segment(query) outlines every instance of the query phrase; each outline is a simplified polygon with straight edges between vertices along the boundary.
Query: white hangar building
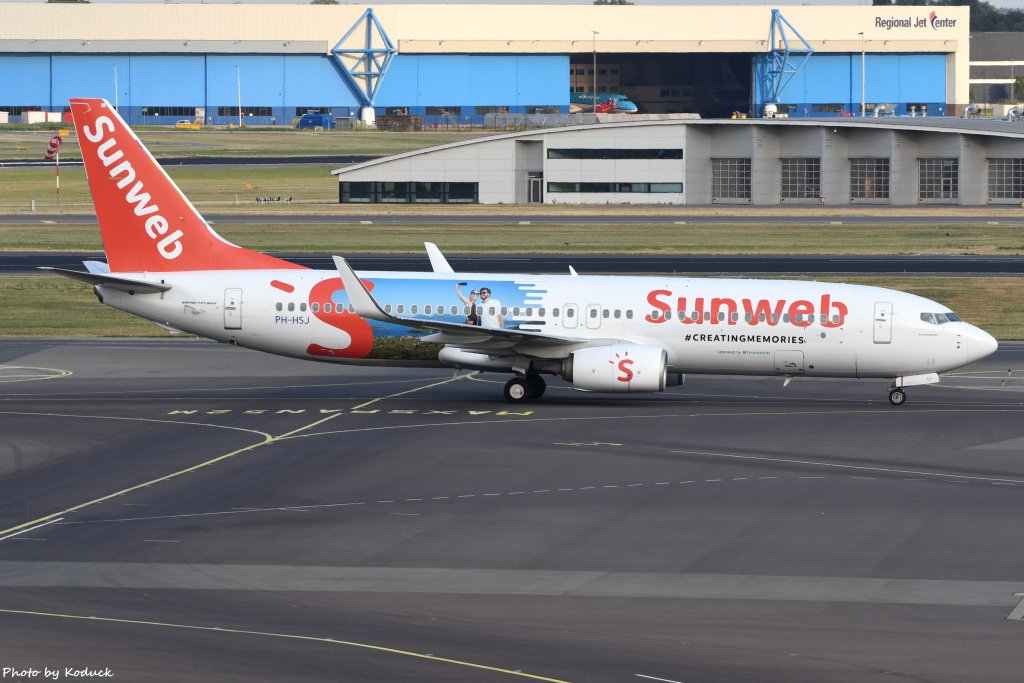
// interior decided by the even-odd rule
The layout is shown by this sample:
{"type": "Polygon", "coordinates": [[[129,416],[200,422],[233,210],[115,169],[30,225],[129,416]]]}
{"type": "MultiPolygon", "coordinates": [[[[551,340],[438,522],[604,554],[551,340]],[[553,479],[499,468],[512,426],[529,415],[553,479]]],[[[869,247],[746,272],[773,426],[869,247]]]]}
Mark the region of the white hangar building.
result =
{"type": "Polygon", "coordinates": [[[333,171],[339,180],[340,203],[415,203],[676,204],[683,205],[738,204],[761,205],[799,204],[954,205],[1019,204],[1024,200],[1024,122],[985,119],[868,117],[818,120],[799,119],[673,120],[630,121],[510,133],[434,147],[362,163],[333,171]]]}

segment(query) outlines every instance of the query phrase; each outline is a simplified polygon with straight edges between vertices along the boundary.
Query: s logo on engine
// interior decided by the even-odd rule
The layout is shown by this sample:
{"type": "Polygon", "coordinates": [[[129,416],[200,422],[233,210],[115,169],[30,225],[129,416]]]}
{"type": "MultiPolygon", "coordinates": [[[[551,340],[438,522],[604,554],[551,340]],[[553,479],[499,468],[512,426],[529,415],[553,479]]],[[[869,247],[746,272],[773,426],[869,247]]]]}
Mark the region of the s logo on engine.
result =
{"type": "Polygon", "coordinates": [[[617,362],[613,360],[608,360],[609,364],[616,366],[620,374],[616,378],[617,381],[627,383],[631,381],[634,377],[634,373],[631,368],[634,362],[632,359],[628,358],[628,352],[625,352],[625,357],[621,357],[616,352],[615,356],[620,359],[617,362]]]}

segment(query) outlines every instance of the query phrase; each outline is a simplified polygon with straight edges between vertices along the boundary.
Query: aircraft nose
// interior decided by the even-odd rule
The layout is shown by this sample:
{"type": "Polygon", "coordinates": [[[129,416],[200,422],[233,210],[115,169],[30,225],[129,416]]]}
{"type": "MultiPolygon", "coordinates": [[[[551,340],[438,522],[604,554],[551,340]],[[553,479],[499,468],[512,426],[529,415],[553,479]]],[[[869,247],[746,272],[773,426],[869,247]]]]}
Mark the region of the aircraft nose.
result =
{"type": "Polygon", "coordinates": [[[966,335],[968,342],[967,346],[968,356],[968,362],[973,362],[984,358],[994,353],[998,347],[998,341],[988,333],[981,329],[971,325],[966,335]]]}

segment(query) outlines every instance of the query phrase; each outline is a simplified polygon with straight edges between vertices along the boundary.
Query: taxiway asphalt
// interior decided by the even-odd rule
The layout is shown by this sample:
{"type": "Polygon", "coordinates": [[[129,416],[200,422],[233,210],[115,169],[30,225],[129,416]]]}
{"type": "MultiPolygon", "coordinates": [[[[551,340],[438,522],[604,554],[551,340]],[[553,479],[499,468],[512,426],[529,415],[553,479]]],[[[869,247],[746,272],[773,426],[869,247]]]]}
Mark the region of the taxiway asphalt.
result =
{"type": "Polygon", "coordinates": [[[939,386],[912,388],[902,408],[888,405],[885,381],[748,378],[694,377],[663,395],[586,395],[553,381],[544,399],[519,408],[500,401],[501,375],[462,377],[440,370],[333,366],[281,359],[222,345],[192,340],[0,340],[0,667],[111,669],[118,680],[588,681],[783,682],[1020,680],[1024,587],[1024,530],[1018,522],[1024,489],[1024,344],[1006,344],[991,358],[948,375],[939,386]]]}
{"type": "MultiPolygon", "coordinates": [[[[827,274],[831,275],[898,274],[962,276],[1024,276],[1024,256],[915,255],[895,256],[820,256],[641,254],[450,254],[446,257],[456,272],[471,273],[566,273],[570,265],[582,274],[725,274],[735,276],[774,274],[827,274]]],[[[81,270],[83,261],[90,260],[106,261],[104,254],[99,252],[0,252],[0,275],[39,274],[39,267],[54,267],[81,270]]],[[[425,254],[343,254],[356,269],[374,271],[430,271],[431,267],[425,254]]],[[[330,254],[290,253],[279,252],[274,255],[311,268],[329,270],[335,268],[330,254]]]]}

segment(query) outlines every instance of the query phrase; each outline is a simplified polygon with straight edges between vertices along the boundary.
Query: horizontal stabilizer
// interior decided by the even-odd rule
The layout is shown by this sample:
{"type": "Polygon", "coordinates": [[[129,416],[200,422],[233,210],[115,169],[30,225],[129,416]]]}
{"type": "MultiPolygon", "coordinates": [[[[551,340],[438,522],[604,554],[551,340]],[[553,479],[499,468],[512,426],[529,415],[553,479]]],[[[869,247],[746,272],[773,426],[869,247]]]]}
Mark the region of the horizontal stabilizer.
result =
{"type": "Polygon", "coordinates": [[[97,273],[84,272],[52,267],[39,267],[40,270],[50,271],[63,276],[95,285],[102,285],[132,293],[152,293],[168,291],[172,288],[170,284],[150,282],[97,273]]]}

